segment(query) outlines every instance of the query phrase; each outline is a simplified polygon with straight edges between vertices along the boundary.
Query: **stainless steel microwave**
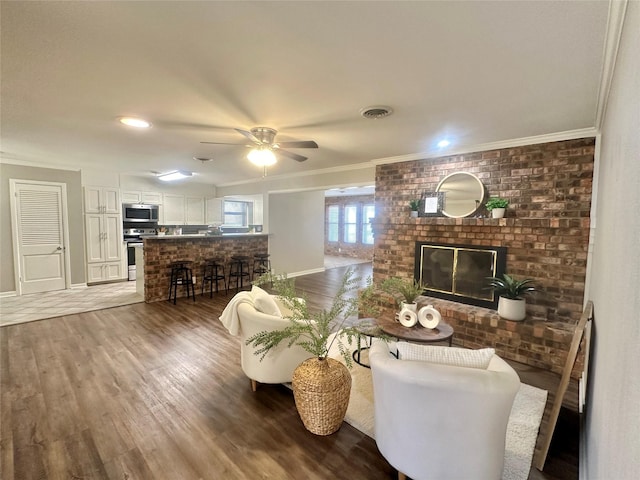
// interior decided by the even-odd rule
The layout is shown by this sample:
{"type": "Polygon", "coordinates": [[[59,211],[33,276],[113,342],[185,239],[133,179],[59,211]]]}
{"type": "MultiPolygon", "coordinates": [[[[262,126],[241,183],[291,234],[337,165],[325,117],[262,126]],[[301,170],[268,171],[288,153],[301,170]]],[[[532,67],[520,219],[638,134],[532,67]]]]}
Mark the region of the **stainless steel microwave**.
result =
{"type": "Polygon", "coordinates": [[[143,204],[123,204],[123,222],[158,222],[159,207],[157,205],[143,204]]]}

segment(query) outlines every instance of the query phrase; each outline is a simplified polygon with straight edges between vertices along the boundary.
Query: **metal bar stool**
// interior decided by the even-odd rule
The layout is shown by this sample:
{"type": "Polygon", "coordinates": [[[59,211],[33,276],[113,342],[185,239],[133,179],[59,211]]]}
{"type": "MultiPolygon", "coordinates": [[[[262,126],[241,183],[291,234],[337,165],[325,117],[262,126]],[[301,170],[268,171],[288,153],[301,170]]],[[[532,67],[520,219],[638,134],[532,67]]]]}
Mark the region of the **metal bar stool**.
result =
{"type": "Polygon", "coordinates": [[[255,279],[257,274],[258,277],[267,274],[271,273],[271,266],[269,256],[271,255],[267,253],[254,253],[253,268],[253,278],[255,279]]]}
{"type": "Polygon", "coordinates": [[[243,288],[245,276],[250,281],[250,263],[251,258],[247,256],[243,255],[235,255],[231,257],[231,261],[229,270],[229,274],[228,287],[231,287],[232,278],[235,278],[236,293],[242,286],[243,288]]]}
{"type": "Polygon", "coordinates": [[[211,258],[209,259],[205,259],[205,263],[203,267],[201,295],[204,295],[205,284],[209,282],[209,289],[210,297],[212,299],[214,283],[216,293],[219,293],[219,281],[223,280],[225,289],[225,294],[228,294],[228,288],[224,264],[217,258],[211,258]]]}
{"type": "Polygon", "coordinates": [[[193,261],[187,260],[171,262],[168,266],[171,270],[170,286],[169,291],[168,301],[170,301],[173,294],[173,303],[176,304],[178,286],[182,285],[186,287],[187,298],[191,296],[195,303],[195,290],[193,282],[193,277],[192,270],[190,266],[193,261]]]}

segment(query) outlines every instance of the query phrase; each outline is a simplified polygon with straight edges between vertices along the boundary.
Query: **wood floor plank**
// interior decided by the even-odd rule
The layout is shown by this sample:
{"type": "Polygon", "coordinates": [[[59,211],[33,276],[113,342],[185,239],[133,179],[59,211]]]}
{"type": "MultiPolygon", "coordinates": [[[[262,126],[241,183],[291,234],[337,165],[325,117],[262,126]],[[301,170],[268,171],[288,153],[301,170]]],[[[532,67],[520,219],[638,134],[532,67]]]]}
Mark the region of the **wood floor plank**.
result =
{"type": "MultiPolygon", "coordinates": [[[[113,480],[152,479],[209,480],[226,479],[357,479],[386,480],[395,478],[396,472],[378,452],[375,441],[345,423],[337,433],[323,438],[306,431],[297,413],[291,390],[280,385],[261,385],[254,394],[240,366],[240,342],[228,334],[217,318],[233,295],[221,294],[190,301],[143,303],[0,328],[0,402],[1,476],[3,480],[97,478],[113,480]]],[[[330,304],[345,268],[296,278],[296,284],[306,292],[313,309],[330,304]]],[[[577,478],[577,452],[553,442],[544,472],[531,471],[530,480],[567,480],[577,478]]],[[[537,381],[553,394],[554,380],[531,369],[523,369],[523,381],[535,385],[537,381]]],[[[365,278],[372,271],[369,263],[357,267],[365,278]]]]}

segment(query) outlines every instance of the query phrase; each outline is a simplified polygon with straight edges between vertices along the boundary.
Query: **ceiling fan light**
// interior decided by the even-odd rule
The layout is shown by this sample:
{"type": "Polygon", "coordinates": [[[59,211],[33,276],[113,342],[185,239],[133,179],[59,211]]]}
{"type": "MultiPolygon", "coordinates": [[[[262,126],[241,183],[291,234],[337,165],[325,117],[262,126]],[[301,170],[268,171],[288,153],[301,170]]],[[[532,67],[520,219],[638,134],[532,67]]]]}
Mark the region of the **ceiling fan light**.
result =
{"type": "Polygon", "coordinates": [[[183,171],[177,170],[179,171],[175,171],[163,174],[158,175],[158,179],[164,181],[173,181],[193,176],[192,172],[183,171]]]}
{"type": "Polygon", "coordinates": [[[257,166],[270,166],[276,164],[276,158],[274,153],[270,149],[266,148],[255,148],[250,151],[247,156],[250,162],[257,166]]]}
{"type": "Polygon", "coordinates": [[[138,128],[151,128],[151,123],[143,119],[134,117],[120,117],[119,122],[127,126],[138,128]]]}

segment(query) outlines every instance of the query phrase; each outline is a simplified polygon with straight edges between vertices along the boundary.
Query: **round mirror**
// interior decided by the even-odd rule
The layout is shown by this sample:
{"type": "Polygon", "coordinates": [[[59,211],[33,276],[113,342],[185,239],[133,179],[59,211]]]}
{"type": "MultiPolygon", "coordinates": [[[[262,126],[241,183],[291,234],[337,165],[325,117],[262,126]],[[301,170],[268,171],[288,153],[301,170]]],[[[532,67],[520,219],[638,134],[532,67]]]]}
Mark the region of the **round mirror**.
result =
{"type": "Polygon", "coordinates": [[[466,217],[475,213],[482,204],[485,194],[484,184],[474,175],[466,172],[455,172],[445,177],[437,186],[436,192],[443,192],[444,196],[442,212],[445,216],[453,218],[459,218],[466,217]]]}

